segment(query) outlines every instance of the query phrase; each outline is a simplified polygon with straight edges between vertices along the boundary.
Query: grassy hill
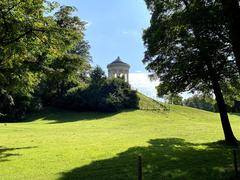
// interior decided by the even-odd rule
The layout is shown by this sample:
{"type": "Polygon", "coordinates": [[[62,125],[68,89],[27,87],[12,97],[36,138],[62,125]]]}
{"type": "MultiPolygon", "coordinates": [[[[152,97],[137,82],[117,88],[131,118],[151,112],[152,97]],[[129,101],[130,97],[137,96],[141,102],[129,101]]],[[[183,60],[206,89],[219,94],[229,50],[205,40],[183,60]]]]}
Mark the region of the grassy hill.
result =
{"type": "MultiPolygon", "coordinates": [[[[8,180],[17,179],[59,179],[63,180],[68,179],[84,179],[129,180],[136,179],[137,171],[137,156],[141,155],[143,159],[143,167],[144,179],[154,180],[163,179],[222,179],[232,177],[233,173],[232,153],[231,149],[220,144],[218,141],[224,139],[218,114],[180,106],[170,106],[170,111],[146,111],[142,110],[128,111],[114,114],[92,113],[81,113],[51,109],[31,116],[26,122],[18,123],[0,124],[0,168],[0,179],[8,180]]],[[[240,117],[237,115],[230,115],[232,126],[237,137],[240,139],[240,117]]]]}
{"type": "Polygon", "coordinates": [[[151,98],[150,98],[139,92],[137,93],[139,94],[137,94],[140,100],[139,101],[139,108],[142,110],[166,110],[167,108],[166,106],[159,102],[151,98]]]}

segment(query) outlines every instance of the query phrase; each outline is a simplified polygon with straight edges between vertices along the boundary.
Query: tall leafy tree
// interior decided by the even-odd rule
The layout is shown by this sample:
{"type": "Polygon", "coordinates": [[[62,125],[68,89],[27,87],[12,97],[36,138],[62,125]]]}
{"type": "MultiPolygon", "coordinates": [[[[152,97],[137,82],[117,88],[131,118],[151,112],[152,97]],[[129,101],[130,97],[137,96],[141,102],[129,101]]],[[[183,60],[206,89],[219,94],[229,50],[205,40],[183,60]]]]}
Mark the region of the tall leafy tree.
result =
{"type": "Polygon", "coordinates": [[[14,93],[18,92],[22,94],[25,94],[30,92],[37,81],[37,75],[31,72],[29,64],[38,60],[36,58],[42,48],[43,43],[41,42],[42,34],[47,29],[43,24],[48,20],[43,18],[44,4],[43,0],[31,1],[10,1],[4,0],[0,2],[0,59],[0,87],[9,93],[14,93]]]}
{"type": "Polygon", "coordinates": [[[146,48],[144,62],[147,63],[147,69],[159,77],[161,81],[158,87],[158,93],[160,96],[171,93],[175,94],[184,91],[199,91],[205,93],[214,92],[218,105],[223,129],[226,142],[230,144],[236,144],[237,141],[233,134],[227,113],[226,107],[221,88],[221,84],[228,81],[237,74],[234,61],[230,57],[232,52],[229,44],[222,40],[228,38],[227,30],[224,25],[225,22],[221,12],[221,6],[214,1],[200,0],[145,0],[148,8],[152,12],[151,25],[144,33],[143,37],[146,48]]]}
{"type": "Polygon", "coordinates": [[[167,94],[169,95],[165,95],[164,98],[166,102],[170,104],[181,105],[183,104],[183,98],[178,94],[167,94]]]}
{"type": "Polygon", "coordinates": [[[223,6],[223,11],[226,17],[227,17],[228,23],[229,33],[231,40],[232,45],[234,54],[236,59],[236,63],[239,71],[240,73],[240,32],[240,24],[239,26],[240,20],[240,1],[238,0],[221,0],[221,2],[223,6]]]}
{"type": "Polygon", "coordinates": [[[225,83],[222,85],[222,89],[224,93],[224,97],[227,104],[230,109],[228,110],[230,111],[234,111],[234,104],[240,101],[240,80],[238,79],[234,80],[233,79],[231,83],[225,83]]]}
{"type": "Polygon", "coordinates": [[[214,99],[211,96],[202,94],[198,94],[196,95],[195,95],[184,100],[184,102],[183,102],[185,106],[194,107],[192,108],[197,108],[205,110],[214,112],[215,111],[216,111],[215,107],[215,103],[216,103],[214,99]]]}
{"type": "MultiPolygon", "coordinates": [[[[8,100],[10,96],[11,102],[5,104],[8,108],[10,103],[12,108],[16,108],[17,99],[21,101],[19,97],[30,97],[36,88],[44,74],[52,70],[50,66],[56,59],[61,57],[76,46],[78,42],[83,39],[84,35],[83,31],[85,23],[77,17],[71,15],[75,8],[68,6],[63,6],[59,8],[57,4],[42,0],[31,0],[27,1],[17,0],[2,0],[0,3],[0,88],[1,96],[8,100]],[[56,14],[53,14],[53,10],[55,10],[56,14]]],[[[5,107],[0,109],[0,114],[6,114],[5,107]]]]}
{"type": "Polygon", "coordinates": [[[105,73],[100,66],[97,66],[91,71],[90,76],[92,84],[97,84],[102,83],[105,79],[106,81],[106,77],[105,73]]]}
{"type": "Polygon", "coordinates": [[[80,86],[80,85],[85,83],[88,79],[87,75],[90,69],[90,60],[91,58],[89,54],[89,46],[87,42],[83,40],[81,40],[74,49],[70,50],[64,55],[57,58],[49,65],[49,69],[44,75],[38,89],[38,93],[43,101],[44,104],[47,105],[52,104],[57,98],[61,98],[68,90],[74,87],[80,86]]]}

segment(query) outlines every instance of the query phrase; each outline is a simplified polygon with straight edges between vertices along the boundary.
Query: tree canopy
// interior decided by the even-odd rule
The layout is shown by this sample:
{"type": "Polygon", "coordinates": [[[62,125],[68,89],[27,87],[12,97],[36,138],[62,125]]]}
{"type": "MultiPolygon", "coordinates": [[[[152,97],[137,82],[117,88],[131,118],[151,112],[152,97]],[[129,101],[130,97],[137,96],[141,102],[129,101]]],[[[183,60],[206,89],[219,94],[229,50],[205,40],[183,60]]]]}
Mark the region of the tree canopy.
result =
{"type": "Polygon", "coordinates": [[[233,51],[236,59],[236,64],[238,68],[239,74],[240,72],[240,33],[239,35],[240,29],[239,23],[240,21],[240,1],[238,0],[220,0],[223,6],[223,12],[225,15],[228,21],[227,21],[229,32],[229,36],[231,40],[232,48],[233,51]]]}
{"type": "Polygon", "coordinates": [[[79,81],[84,74],[90,67],[89,62],[90,58],[88,50],[90,48],[84,38],[85,22],[81,21],[79,17],[72,15],[76,8],[69,6],[59,6],[57,3],[40,0],[20,1],[22,0],[4,0],[0,2],[0,60],[0,95],[5,99],[0,108],[1,116],[20,114],[19,111],[26,112],[26,106],[32,106],[29,101],[39,87],[43,80],[52,81],[55,77],[59,80],[57,85],[61,84],[62,87],[74,82],[79,81]]]}
{"type": "Polygon", "coordinates": [[[143,37],[146,49],[144,61],[147,65],[147,69],[160,78],[160,83],[158,87],[158,93],[160,96],[171,93],[175,94],[184,91],[197,91],[205,93],[214,93],[218,104],[225,137],[226,141],[235,144],[236,140],[232,132],[230,124],[228,119],[226,107],[221,89],[221,84],[229,82],[234,78],[238,76],[234,59],[232,57],[232,50],[229,44],[229,38],[226,26],[226,19],[222,13],[222,6],[217,1],[195,0],[145,0],[148,8],[152,15],[150,27],[144,31],[143,37]]]}

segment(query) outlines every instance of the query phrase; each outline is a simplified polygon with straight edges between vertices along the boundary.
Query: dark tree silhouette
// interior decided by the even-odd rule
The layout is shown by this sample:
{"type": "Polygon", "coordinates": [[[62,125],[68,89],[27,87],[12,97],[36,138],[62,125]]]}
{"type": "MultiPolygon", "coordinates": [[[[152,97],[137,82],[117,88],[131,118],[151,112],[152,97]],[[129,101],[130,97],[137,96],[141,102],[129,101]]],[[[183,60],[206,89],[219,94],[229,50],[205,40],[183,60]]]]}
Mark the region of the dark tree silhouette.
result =
{"type": "Polygon", "coordinates": [[[240,1],[238,0],[221,0],[223,7],[224,14],[226,15],[228,21],[230,36],[234,54],[236,59],[236,63],[240,74],[240,1]]]}
{"type": "Polygon", "coordinates": [[[144,61],[147,65],[147,69],[157,75],[161,80],[158,90],[160,96],[171,93],[175,94],[184,91],[198,91],[212,93],[214,92],[219,109],[221,120],[226,142],[236,145],[237,141],[233,134],[228,117],[227,111],[221,88],[221,84],[226,82],[237,75],[236,67],[234,61],[229,59],[231,52],[231,47],[224,41],[222,37],[228,38],[228,35],[224,19],[221,14],[221,7],[213,1],[188,1],[183,0],[171,1],[165,0],[161,1],[153,0],[145,0],[148,7],[152,14],[151,25],[144,33],[143,37],[146,49],[144,61]]]}

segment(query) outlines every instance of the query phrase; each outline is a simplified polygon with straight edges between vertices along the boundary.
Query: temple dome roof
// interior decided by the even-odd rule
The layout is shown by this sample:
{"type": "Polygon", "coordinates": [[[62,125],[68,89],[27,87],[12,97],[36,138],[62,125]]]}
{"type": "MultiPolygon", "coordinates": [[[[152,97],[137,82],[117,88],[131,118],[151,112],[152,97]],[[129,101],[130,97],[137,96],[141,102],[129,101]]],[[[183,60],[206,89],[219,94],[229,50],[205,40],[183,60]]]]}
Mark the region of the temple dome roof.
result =
{"type": "Polygon", "coordinates": [[[117,66],[124,66],[130,68],[130,65],[129,65],[121,60],[122,59],[118,56],[116,60],[115,60],[111,63],[107,65],[107,68],[117,66]]]}

